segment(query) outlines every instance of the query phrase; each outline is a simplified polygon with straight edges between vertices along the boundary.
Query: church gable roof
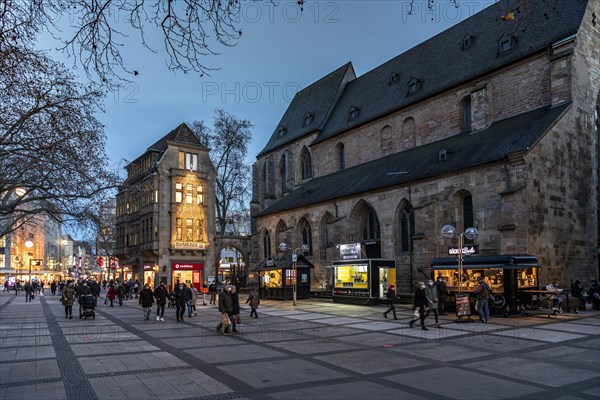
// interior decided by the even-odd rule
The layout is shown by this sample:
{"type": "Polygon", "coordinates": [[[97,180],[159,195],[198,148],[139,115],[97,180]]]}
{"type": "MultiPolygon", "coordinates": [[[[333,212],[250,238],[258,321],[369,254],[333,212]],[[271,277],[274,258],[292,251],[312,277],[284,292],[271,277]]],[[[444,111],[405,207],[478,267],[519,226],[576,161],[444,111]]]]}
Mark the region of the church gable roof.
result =
{"type": "Polygon", "coordinates": [[[502,120],[495,122],[487,128],[475,134],[464,133],[418,147],[311,180],[261,212],[259,216],[307,206],[346,197],[429,178],[489,163],[497,162],[513,154],[528,151],[555,123],[571,103],[551,108],[547,106],[502,120]],[[443,160],[439,159],[439,152],[442,148],[447,150],[448,157],[443,160]]]}
{"type": "Polygon", "coordinates": [[[346,80],[355,79],[355,74],[351,63],[347,63],[329,74],[300,91],[295,95],[267,144],[257,157],[301,138],[310,133],[321,130],[346,80]]]}
{"type": "Polygon", "coordinates": [[[359,126],[457,85],[474,79],[531,54],[547,48],[550,43],[575,34],[578,30],[585,12],[588,0],[548,2],[544,0],[529,0],[526,13],[518,8],[523,2],[515,0],[501,0],[471,17],[394,58],[348,83],[324,127],[313,144],[319,143],[340,133],[359,126]],[[349,118],[349,110],[353,107],[360,108],[360,113],[354,118],[349,118]],[[512,11],[514,20],[504,17],[512,11]],[[469,37],[467,46],[464,40],[469,37]]]}

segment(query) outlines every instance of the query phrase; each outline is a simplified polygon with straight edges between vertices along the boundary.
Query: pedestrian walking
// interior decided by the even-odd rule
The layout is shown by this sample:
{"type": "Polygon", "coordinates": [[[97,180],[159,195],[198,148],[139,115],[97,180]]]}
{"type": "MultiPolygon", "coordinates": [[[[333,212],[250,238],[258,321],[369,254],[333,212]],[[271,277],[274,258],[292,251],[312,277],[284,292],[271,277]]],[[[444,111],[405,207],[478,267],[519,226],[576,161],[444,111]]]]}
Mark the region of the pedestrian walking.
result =
{"type": "Polygon", "coordinates": [[[251,309],[250,316],[251,318],[254,314],[254,318],[258,318],[257,311],[258,307],[260,303],[260,297],[256,289],[254,287],[249,294],[249,295],[245,303],[248,304],[249,302],[251,309]]]}
{"type": "Polygon", "coordinates": [[[217,333],[221,333],[221,329],[223,329],[222,333],[227,336],[231,335],[230,329],[231,322],[231,318],[233,311],[233,302],[232,298],[230,294],[231,290],[231,286],[226,285],[223,289],[219,296],[219,300],[218,304],[220,315],[220,320],[219,324],[216,328],[217,333]]]}
{"type": "MultiPolygon", "coordinates": [[[[128,289],[125,285],[125,283],[117,283],[117,288],[115,289],[117,298],[118,298],[119,303],[119,307],[123,305],[123,298],[127,299],[128,295],[128,289]]],[[[112,302],[111,305],[112,307],[112,302]]]]}
{"type": "Polygon", "coordinates": [[[149,285],[145,285],[141,292],[139,296],[139,303],[142,307],[144,311],[144,319],[149,320],[150,315],[152,306],[154,302],[154,296],[152,291],[149,285]]]}
{"type": "Polygon", "coordinates": [[[5,292],[10,293],[9,290],[9,284],[8,280],[5,280],[3,284],[3,293],[5,292]]]}
{"type": "Polygon", "coordinates": [[[188,303],[188,315],[190,318],[197,315],[196,308],[196,304],[198,297],[198,291],[194,285],[192,284],[190,288],[185,288],[190,292],[188,293],[190,294],[186,294],[186,298],[189,295],[190,299],[188,303]]]}
{"type": "Polygon", "coordinates": [[[438,313],[439,299],[438,290],[433,280],[429,280],[425,290],[427,300],[429,309],[434,313],[435,323],[435,328],[442,328],[439,322],[439,311],[438,313]]]}
{"type": "Polygon", "coordinates": [[[184,289],[184,284],[180,284],[175,288],[174,292],[176,311],[177,322],[183,322],[185,318],[183,318],[186,306],[186,295],[184,289]]]}
{"type": "Polygon", "coordinates": [[[164,312],[167,301],[169,294],[164,282],[162,280],[156,288],[155,287],[154,295],[156,299],[157,303],[157,315],[156,320],[164,321],[164,312]]]}
{"type": "Polygon", "coordinates": [[[136,299],[138,298],[140,290],[140,286],[139,281],[137,278],[134,283],[133,289],[133,293],[134,293],[136,299]]]}
{"type": "Polygon", "coordinates": [[[28,282],[26,282],[24,286],[25,294],[25,300],[26,302],[30,302],[32,299],[33,294],[34,290],[33,286],[28,282]]]}
{"type": "Polygon", "coordinates": [[[386,298],[389,304],[389,307],[387,311],[383,313],[384,318],[387,318],[387,314],[391,311],[392,311],[394,319],[394,320],[398,320],[396,313],[395,303],[396,299],[396,294],[395,290],[394,285],[389,285],[387,290],[386,293],[386,298]]]}
{"type": "MultiPolygon", "coordinates": [[[[117,292],[114,286],[115,285],[110,285],[107,295],[108,300],[109,298],[110,303],[110,307],[114,307],[113,302],[116,296],[117,296],[117,292]]],[[[119,299],[121,303],[121,296],[119,299]]]]}
{"type": "Polygon", "coordinates": [[[489,297],[490,289],[484,280],[482,276],[477,278],[479,285],[475,288],[474,292],[476,295],[476,310],[479,312],[480,322],[487,323],[489,322],[489,297]]]}
{"type": "Polygon", "coordinates": [[[52,281],[51,285],[50,286],[51,292],[53,297],[56,293],[57,287],[56,281],[52,281]]]}
{"type": "Polygon", "coordinates": [[[425,326],[425,313],[428,306],[428,303],[425,291],[425,282],[419,282],[415,294],[414,298],[414,302],[415,318],[409,322],[409,326],[412,328],[414,323],[420,318],[421,324],[421,330],[429,330],[425,326]]]}
{"type": "Polygon", "coordinates": [[[449,294],[447,286],[443,276],[439,275],[435,283],[438,293],[438,310],[440,315],[447,315],[445,308],[445,301],[449,294]]]}
{"type": "Polygon", "coordinates": [[[72,319],[72,308],[74,303],[75,297],[75,289],[72,281],[69,281],[67,285],[63,288],[61,297],[61,301],[65,308],[65,319],[72,319]]]}
{"type": "Polygon", "coordinates": [[[214,305],[216,305],[217,287],[215,283],[214,282],[210,282],[212,283],[208,286],[208,291],[210,295],[210,299],[209,304],[214,305]]]}

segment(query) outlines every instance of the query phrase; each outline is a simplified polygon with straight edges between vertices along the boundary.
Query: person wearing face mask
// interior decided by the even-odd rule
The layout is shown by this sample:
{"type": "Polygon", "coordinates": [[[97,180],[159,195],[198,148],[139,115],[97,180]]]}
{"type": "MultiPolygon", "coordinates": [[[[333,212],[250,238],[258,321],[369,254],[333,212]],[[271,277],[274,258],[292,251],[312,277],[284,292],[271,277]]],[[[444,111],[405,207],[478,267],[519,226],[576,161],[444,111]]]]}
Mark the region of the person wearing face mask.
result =
{"type": "Polygon", "coordinates": [[[427,285],[425,291],[426,296],[430,310],[433,311],[435,320],[436,328],[442,328],[439,324],[439,315],[438,311],[439,299],[438,290],[435,285],[433,280],[429,280],[427,285]]]}
{"type": "MultiPolygon", "coordinates": [[[[425,310],[428,306],[428,303],[425,291],[425,283],[420,281],[417,285],[417,291],[416,289],[414,300],[415,314],[418,314],[419,318],[421,322],[421,330],[429,330],[425,326],[425,310]]],[[[409,322],[409,326],[412,328],[415,321],[417,321],[417,317],[409,322]]]]}

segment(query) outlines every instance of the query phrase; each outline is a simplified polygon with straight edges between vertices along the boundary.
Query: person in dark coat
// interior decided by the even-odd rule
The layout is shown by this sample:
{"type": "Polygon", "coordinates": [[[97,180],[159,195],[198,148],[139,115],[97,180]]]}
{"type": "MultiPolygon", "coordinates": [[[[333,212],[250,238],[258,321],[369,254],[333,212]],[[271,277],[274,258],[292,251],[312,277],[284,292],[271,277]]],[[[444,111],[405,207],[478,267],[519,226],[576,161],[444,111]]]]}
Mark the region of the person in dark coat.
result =
{"type": "Polygon", "coordinates": [[[151,308],[154,302],[154,296],[152,291],[149,285],[145,285],[141,292],[139,296],[139,303],[142,307],[144,311],[144,319],[148,321],[151,312],[151,308]]]}
{"type": "Polygon", "coordinates": [[[256,289],[254,288],[253,288],[250,293],[245,303],[247,304],[250,303],[251,310],[250,315],[251,318],[254,314],[254,318],[258,318],[257,311],[257,309],[260,303],[260,297],[256,289]]]}
{"type": "Polygon", "coordinates": [[[445,311],[445,302],[448,295],[448,290],[447,285],[443,277],[444,276],[439,275],[436,280],[435,285],[437,289],[439,300],[438,305],[439,315],[448,315],[445,311]]]}
{"type": "Polygon", "coordinates": [[[63,288],[61,298],[62,303],[65,307],[65,318],[72,319],[72,307],[74,303],[75,297],[75,289],[73,283],[69,282],[66,287],[63,288]]]}
{"type": "Polygon", "coordinates": [[[208,287],[208,291],[210,295],[210,299],[209,304],[216,305],[217,287],[215,283],[213,281],[208,287]]]}
{"type": "MultiPolygon", "coordinates": [[[[223,289],[219,296],[219,300],[218,304],[220,315],[222,316],[225,315],[230,321],[233,311],[233,301],[231,295],[231,286],[226,285],[223,289]]],[[[232,334],[231,333],[228,326],[223,329],[223,334],[228,336],[232,334]]],[[[223,325],[221,321],[216,328],[216,332],[220,333],[223,325]]]]}
{"type": "MultiPolygon", "coordinates": [[[[417,311],[419,315],[419,318],[421,322],[421,330],[429,330],[425,326],[425,312],[428,305],[428,302],[425,291],[425,282],[418,282],[417,289],[415,293],[414,302],[415,311],[417,311]]],[[[409,322],[409,326],[412,328],[415,321],[417,321],[417,317],[409,322]]]]}
{"type": "Polygon", "coordinates": [[[185,289],[184,284],[180,283],[175,289],[174,292],[176,311],[177,322],[183,322],[184,320],[183,316],[185,311],[187,307],[187,298],[185,289]]]}
{"type": "Polygon", "coordinates": [[[164,314],[165,306],[169,297],[169,294],[164,282],[162,280],[159,285],[155,288],[154,295],[156,299],[157,303],[157,315],[156,320],[164,321],[164,314]]]}
{"type": "Polygon", "coordinates": [[[32,299],[32,297],[34,290],[33,286],[28,282],[26,282],[24,286],[25,296],[25,300],[26,302],[30,302],[32,299]]]}
{"type": "Polygon", "coordinates": [[[52,281],[50,286],[52,295],[54,296],[56,293],[57,286],[56,281],[52,281]]]}
{"type": "Polygon", "coordinates": [[[396,295],[394,285],[389,285],[386,294],[386,298],[389,304],[389,307],[387,311],[383,313],[383,317],[387,318],[387,314],[391,311],[392,311],[394,318],[394,320],[398,320],[396,313],[395,303],[396,297],[396,295]]]}

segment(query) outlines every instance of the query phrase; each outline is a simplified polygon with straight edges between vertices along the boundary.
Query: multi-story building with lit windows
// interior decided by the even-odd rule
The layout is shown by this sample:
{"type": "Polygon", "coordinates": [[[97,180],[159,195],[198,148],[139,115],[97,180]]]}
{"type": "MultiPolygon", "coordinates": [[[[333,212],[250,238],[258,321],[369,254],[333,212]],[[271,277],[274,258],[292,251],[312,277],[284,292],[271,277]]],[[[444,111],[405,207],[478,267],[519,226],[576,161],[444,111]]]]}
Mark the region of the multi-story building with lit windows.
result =
{"type": "Polygon", "coordinates": [[[115,275],[123,279],[137,279],[142,283],[149,283],[153,286],[162,280],[170,284],[178,281],[194,285],[199,288],[208,275],[216,276],[215,253],[213,246],[215,231],[215,195],[214,188],[216,172],[208,154],[208,150],[186,124],[182,124],[151,146],[140,156],[126,166],[127,176],[118,192],[116,200],[116,256],[120,261],[115,275]]]}

